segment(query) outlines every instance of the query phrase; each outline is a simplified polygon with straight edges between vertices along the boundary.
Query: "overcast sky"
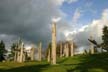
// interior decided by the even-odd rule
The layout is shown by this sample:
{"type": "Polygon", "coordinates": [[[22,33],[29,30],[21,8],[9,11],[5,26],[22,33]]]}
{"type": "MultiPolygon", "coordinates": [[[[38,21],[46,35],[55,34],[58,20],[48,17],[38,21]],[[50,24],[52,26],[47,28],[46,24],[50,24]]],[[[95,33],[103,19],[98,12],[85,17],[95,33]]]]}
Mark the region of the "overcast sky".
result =
{"type": "Polygon", "coordinates": [[[93,35],[93,38],[97,40],[100,44],[101,43],[101,39],[102,31],[103,26],[108,24],[108,0],[0,0],[0,40],[4,40],[7,45],[8,46],[9,46],[20,37],[26,44],[30,44],[31,43],[38,44],[41,40],[43,44],[43,47],[46,47],[49,41],[50,43],[51,41],[51,20],[58,17],[61,19],[58,23],[57,21],[57,40],[68,40],[73,39],[77,44],[79,48],[83,48],[89,46],[89,42],[86,40],[91,36],[89,35],[93,35]]]}

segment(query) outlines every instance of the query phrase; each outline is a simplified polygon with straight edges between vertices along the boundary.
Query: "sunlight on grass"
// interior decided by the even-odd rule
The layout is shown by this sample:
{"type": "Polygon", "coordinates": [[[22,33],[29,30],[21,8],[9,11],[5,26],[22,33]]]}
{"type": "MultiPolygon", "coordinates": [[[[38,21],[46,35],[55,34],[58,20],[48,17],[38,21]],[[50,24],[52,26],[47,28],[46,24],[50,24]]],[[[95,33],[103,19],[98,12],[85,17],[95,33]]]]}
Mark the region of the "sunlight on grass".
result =
{"type": "Polygon", "coordinates": [[[105,70],[101,69],[91,69],[87,71],[91,72],[107,72],[105,70]]]}
{"type": "Polygon", "coordinates": [[[57,65],[52,65],[46,61],[38,62],[40,61],[35,61],[22,63],[8,62],[0,63],[0,72],[108,72],[108,58],[107,60],[108,54],[106,53],[102,53],[104,54],[87,55],[80,55],[68,58],[61,58],[57,59],[57,65]]]}

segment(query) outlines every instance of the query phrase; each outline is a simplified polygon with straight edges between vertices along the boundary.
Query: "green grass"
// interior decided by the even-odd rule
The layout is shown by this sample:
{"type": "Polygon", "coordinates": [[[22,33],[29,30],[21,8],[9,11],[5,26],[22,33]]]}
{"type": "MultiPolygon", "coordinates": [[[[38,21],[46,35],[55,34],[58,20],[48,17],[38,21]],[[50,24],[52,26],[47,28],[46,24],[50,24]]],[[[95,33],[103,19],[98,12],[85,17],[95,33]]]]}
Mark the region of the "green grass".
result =
{"type": "Polygon", "coordinates": [[[108,53],[102,53],[102,54],[86,55],[78,55],[73,57],[67,58],[63,58],[57,59],[57,65],[51,65],[45,61],[40,62],[34,61],[36,62],[28,62],[22,63],[8,62],[0,63],[0,72],[108,72],[108,53]]]}

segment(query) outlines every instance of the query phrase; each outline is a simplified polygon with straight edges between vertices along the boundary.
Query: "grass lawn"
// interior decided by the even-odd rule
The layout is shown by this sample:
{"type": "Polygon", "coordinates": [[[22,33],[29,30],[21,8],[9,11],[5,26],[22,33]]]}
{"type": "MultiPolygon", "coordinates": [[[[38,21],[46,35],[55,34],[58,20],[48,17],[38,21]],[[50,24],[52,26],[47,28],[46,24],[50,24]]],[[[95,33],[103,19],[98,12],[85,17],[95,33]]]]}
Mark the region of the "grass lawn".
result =
{"type": "Polygon", "coordinates": [[[78,55],[73,57],[67,58],[63,58],[57,59],[57,65],[51,65],[45,61],[40,62],[34,61],[36,62],[30,62],[20,63],[8,62],[0,63],[0,72],[108,72],[108,53],[102,53],[102,54],[86,55],[78,55]]]}

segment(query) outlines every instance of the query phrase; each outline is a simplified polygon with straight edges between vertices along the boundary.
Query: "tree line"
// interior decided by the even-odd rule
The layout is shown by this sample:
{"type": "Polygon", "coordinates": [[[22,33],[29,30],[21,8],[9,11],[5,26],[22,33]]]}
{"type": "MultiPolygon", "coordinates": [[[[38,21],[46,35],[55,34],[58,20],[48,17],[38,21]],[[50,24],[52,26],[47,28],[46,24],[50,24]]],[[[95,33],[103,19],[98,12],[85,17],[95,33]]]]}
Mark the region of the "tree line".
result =
{"type": "MultiPolygon", "coordinates": [[[[104,26],[103,31],[102,39],[102,43],[97,46],[101,47],[104,51],[105,49],[108,53],[108,26],[104,26]]],[[[5,59],[6,54],[8,51],[6,49],[6,48],[5,44],[3,40],[1,40],[0,43],[0,61],[6,60],[5,59]]],[[[17,45],[16,43],[13,43],[11,47],[11,52],[10,57],[13,57],[15,53],[15,49],[17,45]]],[[[61,52],[59,52],[60,50],[60,41],[57,45],[57,56],[61,56],[60,55],[59,53],[61,52]]],[[[51,44],[50,42],[46,51],[47,54],[48,52],[48,50],[51,49],[51,44]]],[[[77,46],[74,42],[74,46],[77,47],[77,46]]],[[[65,42],[64,41],[64,43],[65,43],[65,42]]]]}

